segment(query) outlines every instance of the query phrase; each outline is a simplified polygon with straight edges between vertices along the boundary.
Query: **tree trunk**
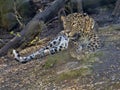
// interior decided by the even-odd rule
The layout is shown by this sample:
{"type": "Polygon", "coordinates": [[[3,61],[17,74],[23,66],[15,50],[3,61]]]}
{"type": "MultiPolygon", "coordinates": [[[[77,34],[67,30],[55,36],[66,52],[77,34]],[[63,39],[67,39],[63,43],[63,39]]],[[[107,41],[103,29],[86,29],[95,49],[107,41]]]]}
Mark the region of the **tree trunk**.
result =
{"type": "MultiPolygon", "coordinates": [[[[83,8],[83,13],[85,11],[89,11],[89,9],[95,10],[93,9],[106,5],[107,6],[111,4],[113,4],[117,1],[115,0],[70,0],[71,2],[70,7],[71,5],[71,9],[70,9],[72,13],[74,10],[78,10],[78,12],[81,12],[83,8]]],[[[94,12],[93,10],[92,12],[94,12]]]]}
{"type": "Polygon", "coordinates": [[[116,3],[115,7],[112,13],[113,16],[120,16],[120,0],[117,0],[116,3]]]}
{"type": "Polygon", "coordinates": [[[45,22],[49,20],[55,16],[58,12],[65,4],[65,3],[69,1],[70,0],[55,0],[53,4],[49,7],[44,10],[44,11],[39,13],[36,15],[35,16],[25,27],[20,33],[20,36],[17,36],[15,37],[4,46],[0,49],[0,57],[7,54],[7,52],[11,49],[19,47],[23,42],[33,40],[35,35],[39,32],[39,26],[43,25],[42,24],[41,21],[45,22]]]}
{"type": "Polygon", "coordinates": [[[71,0],[70,4],[71,2],[70,6],[71,10],[71,13],[75,12],[73,11],[76,10],[80,13],[84,12],[83,11],[82,4],[82,0],[71,0]]]}
{"type": "Polygon", "coordinates": [[[117,1],[115,0],[82,0],[83,4],[83,7],[86,8],[95,8],[101,6],[112,4],[113,4],[117,1]]]}
{"type": "Polygon", "coordinates": [[[83,12],[82,1],[83,0],[76,0],[77,2],[77,9],[79,13],[82,13],[83,12]]]}

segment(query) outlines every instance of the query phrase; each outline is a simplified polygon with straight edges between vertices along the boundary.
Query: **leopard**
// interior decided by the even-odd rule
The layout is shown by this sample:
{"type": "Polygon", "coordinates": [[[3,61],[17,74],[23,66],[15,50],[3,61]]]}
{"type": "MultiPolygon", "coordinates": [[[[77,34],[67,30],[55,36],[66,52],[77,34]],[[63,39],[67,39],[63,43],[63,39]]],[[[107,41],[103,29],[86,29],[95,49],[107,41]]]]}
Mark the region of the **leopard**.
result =
{"type": "Polygon", "coordinates": [[[13,53],[15,60],[19,62],[24,63],[28,62],[34,59],[39,59],[44,57],[48,55],[52,55],[56,53],[64,50],[68,48],[68,45],[69,39],[64,33],[60,32],[55,38],[52,39],[54,40],[49,41],[47,45],[41,48],[35,52],[27,56],[21,56],[17,50],[13,49],[13,53]]]}
{"type": "Polygon", "coordinates": [[[97,33],[97,29],[95,20],[91,17],[88,15],[84,13],[72,13],[65,16],[61,16],[61,20],[63,23],[63,30],[52,40],[47,45],[42,48],[41,48],[37,51],[27,56],[20,56],[19,52],[17,52],[14,48],[13,52],[14,58],[18,61],[22,63],[25,63],[34,59],[36,59],[37,55],[40,58],[44,57],[48,55],[52,55],[59,52],[63,50],[69,49],[70,51],[71,56],[75,58],[80,59],[81,55],[83,55],[87,53],[94,52],[101,48],[101,42],[97,33]]]}
{"type": "Polygon", "coordinates": [[[85,13],[74,13],[70,14],[66,16],[61,16],[61,19],[63,23],[64,33],[67,33],[65,34],[69,37],[70,41],[69,46],[70,46],[69,50],[70,48],[70,52],[71,56],[75,58],[76,57],[78,59],[82,59],[79,57],[82,57],[86,55],[87,54],[93,53],[99,50],[100,50],[100,49],[103,45],[103,44],[99,36],[98,35],[98,25],[92,17],[85,13]]]}

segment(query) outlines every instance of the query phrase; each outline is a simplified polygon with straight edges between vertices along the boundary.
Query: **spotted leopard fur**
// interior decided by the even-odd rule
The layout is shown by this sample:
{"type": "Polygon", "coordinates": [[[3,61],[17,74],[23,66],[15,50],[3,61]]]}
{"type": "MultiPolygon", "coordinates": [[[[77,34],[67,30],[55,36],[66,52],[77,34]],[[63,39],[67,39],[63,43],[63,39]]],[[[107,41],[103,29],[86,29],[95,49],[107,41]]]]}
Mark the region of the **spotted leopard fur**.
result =
{"type": "Polygon", "coordinates": [[[63,22],[64,30],[64,31],[68,36],[72,41],[73,39],[73,43],[77,43],[78,47],[82,48],[80,50],[84,51],[88,51],[93,52],[100,48],[101,46],[100,40],[97,34],[97,29],[96,25],[97,25],[93,18],[92,18],[86,14],[74,13],[73,14],[69,14],[69,15],[65,17],[63,15],[61,18],[63,22]]]}
{"type": "Polygon", "coordinates": [[[67,49],[69,40],[67,36],[63,33],[61,32],[56,38],[51,41],[50,41],[48,45],[42,48],[36,52],[30,55],[25,57],[21,57],[17,51],[15,50],[13,50],[14,58],[18,61],[22,63],[25,63],[33,59],[36,59],[38,55],[40,58],[41,58],[45,56],[50,54],[54,54],[62,50],[67,49]]]}

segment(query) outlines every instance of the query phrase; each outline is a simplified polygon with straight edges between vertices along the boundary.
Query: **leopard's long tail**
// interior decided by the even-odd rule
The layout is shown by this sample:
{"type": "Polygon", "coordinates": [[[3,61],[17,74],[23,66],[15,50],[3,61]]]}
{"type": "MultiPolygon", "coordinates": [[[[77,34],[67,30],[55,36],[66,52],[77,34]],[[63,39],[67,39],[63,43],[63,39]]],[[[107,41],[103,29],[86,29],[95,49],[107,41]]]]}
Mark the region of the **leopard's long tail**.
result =
{"type": "Polygon", "coordinates": [[[34,59],[36,59],[36,57],[40,57],[41,58],[47,55],[54,54],[58,52],[67,48],[68,48],[68,46],[69,40],[67,36],[63,34],[64,35],[60,35],[58,36],[50,42],[49,43],[48,45],[42,48],[34,53],[24,57],[20,56],[20,54],[15,50],[13,50],[13,54],[15,59],[20,62],[23,63],[25,63],[34,59]]]}
{"type": "Polygon", "coordinates": [[[42,58],[42,57],[46,55],[44,55],[45,49],[44,51],[42,49],[38,50],[38,51],[27,56],[22,56],[24,57],[20,56],[19,52],[18,52],[15,50],[13,50],[13,52],[15,60],[16,60],[22,63],[25,63],[32,60],[36,58],[37,55],[40,55],[38,56],[42,58]]]}

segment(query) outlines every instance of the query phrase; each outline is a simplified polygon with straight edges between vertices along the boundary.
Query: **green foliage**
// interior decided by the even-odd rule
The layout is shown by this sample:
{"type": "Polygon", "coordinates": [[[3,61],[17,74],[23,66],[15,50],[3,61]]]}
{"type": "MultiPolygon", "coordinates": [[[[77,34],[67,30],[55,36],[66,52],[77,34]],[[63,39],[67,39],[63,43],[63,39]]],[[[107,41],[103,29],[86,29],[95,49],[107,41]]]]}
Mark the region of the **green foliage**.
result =
{"type": "Polygon", "coordinates": [[[60,81],[67,80],[79,77],[88,75],[92,73],[92,64],[96,62],[99,62],[99,58],[97,58],[103,56],[103,53],[101,52],[95,52],[97,53],[93,53],[86,55],[81,61],[80,59],[81,66],[80,64],[81,67],[79,69],[69,70],[58,75],[57,78],[58,83],[60,81]]]}
{"type": "Polygon", "coordinates": [[[7,29],[13,26],[17,23],[17,21],[15,17],[15,13],[14,9],[16,5],[16,8],[19,14],[24,17],[23,19],[26,20],[25,17],[23,16],[27,15],[27,16],[31,14],[27,13],[26,12],[30,11],[28,12],[33,12],[31,10],[29,11],[30,6],[28,6],[28,0],[0,0],[0,27],[6,28],[7,29]],[[14,2],[14,1],[16,1],[15,5],[14,2]]]}
{"type": "Polygon", "coordinates": [[[10,34],[16,36],[20,37],[22,36],[18,33],[13,32],[15,31],[11,31],[10,34]]]}
{"type": "Polygon", "coordinates": [[[49,57],[49,59],[45,64],[44,68],[48,69],[54,66],[54,65],[57,61],[58,60],[51,57],[50,59],[49,57]]]}
{"type": "Polygon", "coordinates": [[[33,7],[29,4],[31,3],[24,2],[26,3],[20,2],[23,3],[18,6],[16,7],[18,7],[18,11],[22,17],[25,17],[23,18],[24,20],[27,19],[31,18],[31,15],[33,18],[33,14],[34,15],[36,11],[35,12],[34,8],[31,8],[33,7]]]}
{"type": "Polygon", "coordinates": [[[20,33],[17,33],[16,36],[21,37],[20,33]]]}
{"type": "Polygon", "coordinates": [[[14,0],[0,0],[0,26],[6,26],[8,23],[7,22],[5,23],[7,17],[6,14],[11,11],[12,11],[13,1],[14,0]]]}
{"type": "Polygon", "coordinates": [[[35,42],[39,41],[39,37],[38,36],[34,38],[36,39],[33,39],[30,43],[31,45],[37,43],[35,42]]]}
{"type": "Polygon", "coordinates": [[[66,60],[70,60],[70,55],[67,53],[69,52],[64,51],[57,53],[58,54],[48,56],[47,59],[46,63],[45,63],[44,67],[48,69],[54,66],[55,64],[57,67],[58,63],[59,65],[64,63],[68,61],[66,60]]]}
{"type": "Polygon", "coordinates": [[[11,31],[10,34],[13,35],[15,34],[14,31],[11,31]]]}
{"type": "Polygon", "coordinates": [[[12,10],[13,4],[13,0],[0,0],[0,13],[3,14],[8,12],[12,10]]]}

